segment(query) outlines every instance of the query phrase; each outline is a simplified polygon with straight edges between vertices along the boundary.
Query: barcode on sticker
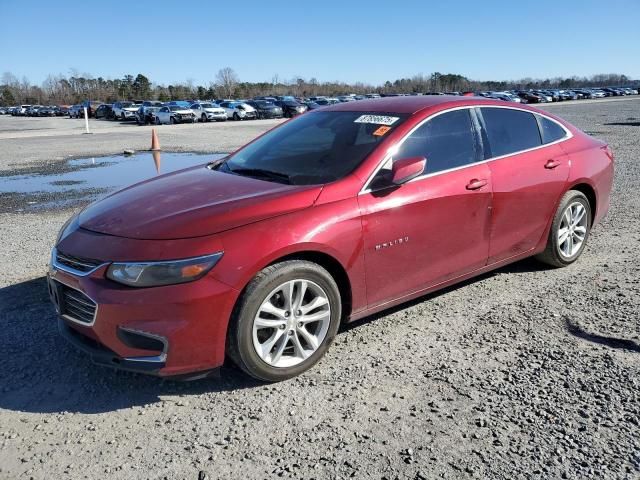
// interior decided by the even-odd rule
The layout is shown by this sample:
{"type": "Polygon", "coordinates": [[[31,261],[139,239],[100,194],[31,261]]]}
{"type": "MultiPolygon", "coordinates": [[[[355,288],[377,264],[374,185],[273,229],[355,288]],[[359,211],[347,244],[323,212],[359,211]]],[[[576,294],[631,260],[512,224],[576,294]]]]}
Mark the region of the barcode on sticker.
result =
{"type": "Polygon", "coordinates": [[[383,125],[391,125],[397,121],[399,117],[386,116],[380,115],[362,115],[355,120],[354,119],[354,123],[365,123],[383,125]]]}

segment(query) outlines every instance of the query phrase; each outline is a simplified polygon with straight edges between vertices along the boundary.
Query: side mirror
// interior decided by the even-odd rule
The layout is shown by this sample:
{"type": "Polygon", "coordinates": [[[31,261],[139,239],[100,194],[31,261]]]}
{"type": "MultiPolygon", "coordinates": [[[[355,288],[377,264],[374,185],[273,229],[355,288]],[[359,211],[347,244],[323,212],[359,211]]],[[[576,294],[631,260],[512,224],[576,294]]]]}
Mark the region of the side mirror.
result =
{"type": "Polygon", "coordinates": [[[426,167],[427,158],[420,156],[408,157],[393,161],[392,168],[392,176],[391,180],[394,185],[401,185],[423,174],[426,167]]]}

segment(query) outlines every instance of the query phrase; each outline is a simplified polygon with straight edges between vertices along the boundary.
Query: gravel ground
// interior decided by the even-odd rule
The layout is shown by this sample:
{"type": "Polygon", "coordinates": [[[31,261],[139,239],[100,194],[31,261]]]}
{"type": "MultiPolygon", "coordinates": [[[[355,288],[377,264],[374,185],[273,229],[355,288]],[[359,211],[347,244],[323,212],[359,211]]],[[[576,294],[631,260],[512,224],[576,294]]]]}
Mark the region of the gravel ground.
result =
{"type": "MultiPolygon", "coordinates": [[[[58,337],[42,277],[55,233],[70,211],[0,215],[3,244],[0,259],[0,478],[112,478],[193,479],[266,478],[325,479],[352,478],[403,479],[465,478],[640,479],[640,198],[636,189],[640,181],[640,98],[615,102],[560,104],[545,107],[611,144],[616,156],[616,175],[610,215],[593,232],[582,258],[568,269],[549,269],[532,260],[523,261],[344,328],[325,358],[315,369],[300,377],[274,386],[255,383],[230,366],[220,379],[179,383],[97,368],[58,337]]],[[[214,141],[208,151],[221,151],[224,145],[258,133],[255,125],[241,124],[242,132],[231,129],[234,125],[186,126],[170,134],[192,138],[192,145],[204,145],[200,130],[234,135],[234,140],[214,141]]],[[[80,155],[82,141],[73,137],[73,146],[60,150],[67,140],[56,137],[37,137],[49,153],[80,155]]],[[[128,133],[105,133],[105,145],[130,148],[128,133]]],[[[0,150],[0,165],[8,167],[18,143],[0,150]]],[[[44,161],[30,152],[28,162],[44,161]]]]}

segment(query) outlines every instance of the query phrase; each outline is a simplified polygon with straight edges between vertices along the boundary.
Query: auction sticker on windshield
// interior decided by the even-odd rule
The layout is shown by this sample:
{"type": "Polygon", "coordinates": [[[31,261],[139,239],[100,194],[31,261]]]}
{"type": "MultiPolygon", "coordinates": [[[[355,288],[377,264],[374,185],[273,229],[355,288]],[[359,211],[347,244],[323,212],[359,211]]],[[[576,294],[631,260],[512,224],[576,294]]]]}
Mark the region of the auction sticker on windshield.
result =
{"type": "Polygon", "coordinates": [[[391,125],[400,119],[398,117],[378,115],[362,115],[353,121],[356,123],[366,123],[382,125],[391,125]]]}

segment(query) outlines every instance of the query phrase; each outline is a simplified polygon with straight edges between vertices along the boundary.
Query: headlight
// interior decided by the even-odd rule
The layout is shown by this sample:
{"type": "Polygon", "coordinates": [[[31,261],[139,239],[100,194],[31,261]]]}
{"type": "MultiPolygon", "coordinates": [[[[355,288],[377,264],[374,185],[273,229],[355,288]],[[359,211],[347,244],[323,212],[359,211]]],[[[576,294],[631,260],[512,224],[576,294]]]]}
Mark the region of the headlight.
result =
{"type": "Polygon", "coordinates": [[[116,282],[133,287],[149,287],[184,283],[194,281],[204,276],[219,260],[223,256],[223,251],[214,254],[181,260],[131,263],[112,263],[107,272],[107,277],[116,282]]]}

